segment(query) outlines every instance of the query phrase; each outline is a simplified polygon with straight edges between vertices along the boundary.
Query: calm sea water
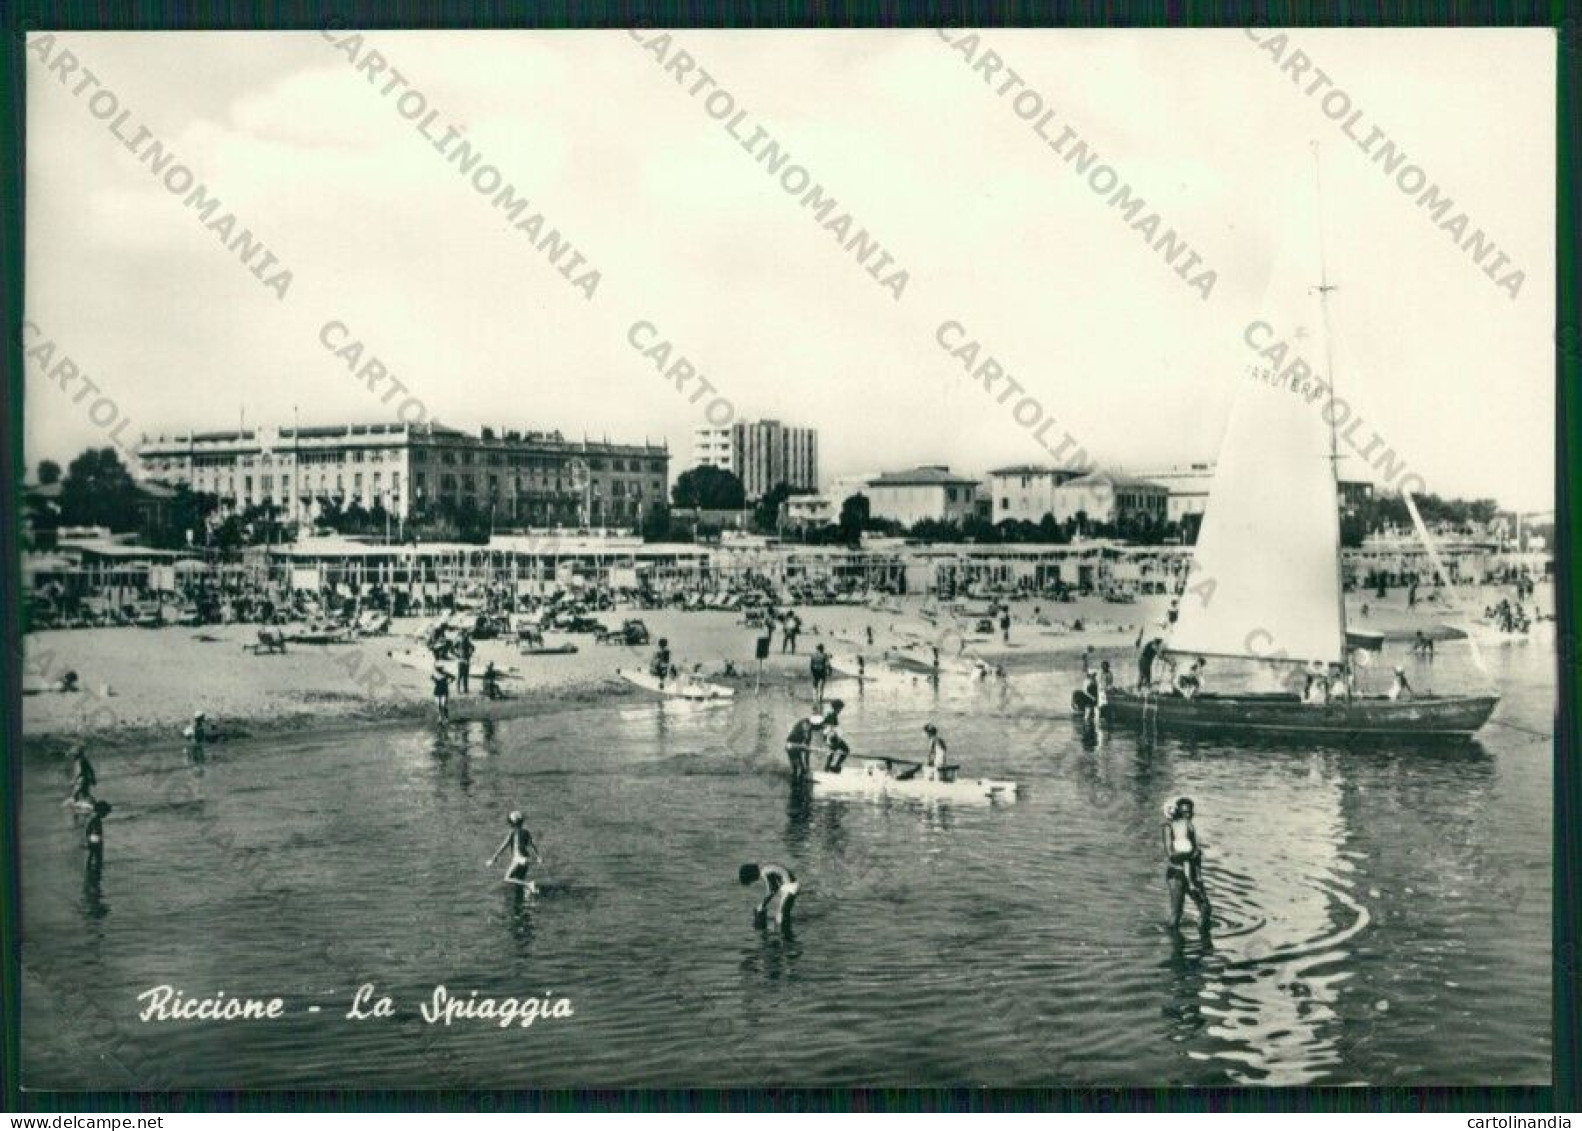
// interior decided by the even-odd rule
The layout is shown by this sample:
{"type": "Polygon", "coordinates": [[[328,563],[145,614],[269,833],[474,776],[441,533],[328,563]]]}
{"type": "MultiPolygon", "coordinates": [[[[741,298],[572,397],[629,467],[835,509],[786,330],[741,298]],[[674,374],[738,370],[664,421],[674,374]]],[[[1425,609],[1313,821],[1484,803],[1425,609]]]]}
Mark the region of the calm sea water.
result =
{"type": "MultiPolygon", "coordinates": [[[[789,787],[781,742],[799,707],[783,694],[710,707],[633,701],[495,724],[407,725],[222,744],[197,766],[177,747],[103,755],[100,793],[115,803],[103,877],[87,881],[59,761],[35,750],[24,768],[24,1075],[31,1087],[792,1084],[1539,1083],[1550,1077],[1552,653],[1537,644],[1487,653],[1503,699],[1495,720],[1473,743],[1355,750],[1086,731],[1061,715],[1068,678],[1019,674],[1014,689],[966,682],[847,691],[846,733],[858,751],[916,752],[924,722],[935,719],[970,772],[1021,781],[1021,799],[995,807],[806,798],[789,787]],[[1179,793],[1194,797],[1220,926],[1211,941],[1166,932],[1160,807],[1179,793]],[[440,983],[457,995],[569,997],[575,1016],[506,1030],[479,1021],[430,1026],[417,1011],[440,983]],[[163,982],[189,993],[285,998],[279,1021],[139,1023],[136,995],[163,982]],[[484,867],[512,808],[524,809],[545,853],[546,893],[526,899],[484,867]],[[803,882],[790,938],[753,930],[755,892],[736,883],[741,861],[783,861],[803,882]],[[395,1002],[396,1016],[357,1022],[343,1016],[364,981],[395,1002]],[[1034,740],[1015,721],[1031,705],[1058,719],[1034,740]]],[[[1449,644],[1412,681],[1447,688],[1476,681],[1449,644]]]]}

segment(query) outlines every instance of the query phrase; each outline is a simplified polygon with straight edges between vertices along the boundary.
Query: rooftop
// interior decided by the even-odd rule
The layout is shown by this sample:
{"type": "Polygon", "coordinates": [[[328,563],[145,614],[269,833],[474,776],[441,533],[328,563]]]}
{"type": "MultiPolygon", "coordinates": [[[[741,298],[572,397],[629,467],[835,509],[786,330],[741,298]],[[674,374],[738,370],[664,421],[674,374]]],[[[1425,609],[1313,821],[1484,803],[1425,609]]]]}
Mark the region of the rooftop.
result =
{"type": "Polygon", "coordinates": [[[881,487],[922,486],[977,486],[978,480],[968,477],[951,474],[948,467],[936,466],[923,466],[908,471],[883,473],[870,481],[870,486],[881,487]]]}
{"type": "Polygon", "coordinates": [[[1076,477],[1080,473],[1071,468],[1029,464],[1022,464],[1003,467],[990,470],[987,474],[991,476],[1057,476],[1076,477]]]}
{"type": "Polygon", "coordinates": [[[1061,486],[1069,488],[1080,488],[1102,486],[1113,488],[1152,488],[1160,490],[1168,490],[1162,485],[1141,477],[1113,471],[1097,471],[1072,480],[1061,486]]]}

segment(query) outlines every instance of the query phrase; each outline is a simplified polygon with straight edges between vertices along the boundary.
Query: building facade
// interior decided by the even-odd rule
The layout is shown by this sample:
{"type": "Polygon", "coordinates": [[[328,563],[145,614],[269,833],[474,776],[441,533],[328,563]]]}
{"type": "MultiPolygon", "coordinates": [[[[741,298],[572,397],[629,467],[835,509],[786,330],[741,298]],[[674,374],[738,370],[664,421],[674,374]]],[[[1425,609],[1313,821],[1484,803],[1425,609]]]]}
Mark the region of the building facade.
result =
{"type": "Polygon", "coordinates": [[[355,503],[368,510],[378,504],[394,517],[409,518],[447,503],[456,506],[470,504],[492,514],[499,526],[635,526],[650,505],[666,501],[669,452],[662,446],[567,440],[558,432],[530,432],[484,428],[475,436],[439,424],[339,424],[335,425],[191,433],[143,441],[138,453],[147,479],[218,496],[226,509],[240,511],[252,505],[275,504],[286,521],[311,522],[331,500],[345,510],[355,503]]]}
{"type": "Polygon", "coordinates": [[[839,509],[829,495],[799,495],[789,497],[784,505],[785,509],[785,521],[789,525],[801,528],[808,527],[821,527],[839,522],[839,509]]]}
{"type": "Polygon", "coordinates": [[[816,490],[818,486],[818,436],[815,428],[787,426],[773,419],[753,422],[739,422],[723,427],[700,427],[694,430],[692,466],[711,466],[730,471],[740,479],[749,501],[760,498],[782,482],[793,488],[816,490]]]}
{"type": "Polygon", "coordinates": [[[990,517],[994,523],[1011,520],[1039,523],[1044,517],[1055,513],[1055,492],[1059,486],[1079,477],[1081,473],[1071,468],[1054,468],[1035,465],[1017,465],[992,470],[988,473],[987,482],[991,500],[990,517]]]}
{"type": "Polygon", "coordinates": [[[1052,513],[1058,522],[1067,522],[1082,513],[1089,522],[1115,524],[1126,518],[1146,517],[1162,523],[1168,514],[1169,489],[1163,485],[1138,477],[1116,472],[1096,472],[1066,481],[1054,490],[1055,508],[1052,513]]]}
{"type": "MultiPolygon", "coordinates": [[[[1168,488],[1167,519],[1178,523],[1188,515],[1202,515],[1206,509],[1213,478],[1215,465],[1209,461],[1139,473],[1141,478],[1160,484],[1168,488]]],[[[1339,496],[1342,510],[1350,511],[1373,496],[1373,485],[1370,481],[1342,476],[1339,481],[1339,496]]]]}
{"type": "Polygon", "coordinates": [[[926,520],[961,524],[976,514],[978,479],[951,474],[947,466],[924,466],[906,472],[886,473],[870,479],[863,493],[869,498],[871,518],[895,521],[908,528],[926,520]]]}

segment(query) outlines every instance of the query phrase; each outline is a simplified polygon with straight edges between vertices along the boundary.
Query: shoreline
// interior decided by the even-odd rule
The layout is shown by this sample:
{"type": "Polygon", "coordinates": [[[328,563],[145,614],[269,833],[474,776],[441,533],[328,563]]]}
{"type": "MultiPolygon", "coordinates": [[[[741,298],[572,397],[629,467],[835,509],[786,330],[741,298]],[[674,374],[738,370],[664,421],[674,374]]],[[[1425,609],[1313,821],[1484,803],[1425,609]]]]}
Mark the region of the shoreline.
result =
{"type": "MultiPolygon", "coordinates": [[[[181,739],[181,731],[200,709],[218,732],[256,737],[369,723],[431,719],[435,711],[427,668],[402,653],[422,652],[419,618],[396,621],[389,633],[336,645],[287,644],[287,654],[252,654],[256,624],[150,629],[131,627],[50,630],[25,636],[24,689],[41,689],[22,696],[24,749],[86,740],[110,748],[181,739]],[[43,690],[69,671],[77,673],[80,690],[71,694],[43,690]]],[[[1100,649],[1130,648],[1136,627],[1065,634],[1023,623],[1014,628],[1009,648],[997,636],[961,635],[950,625],[935,626],[915,615],[833,606],[798,610],[805,627],[796,652],[782,652],[780,634],[760,672],[753,650],[761,630],[742,625],[736,612],[611,611],[599,618],[613,625],[630,616],[645,620],[652,640],[645,646],[596,645],[588,635],[551,634],[549,644],[575,643],[575,653],[551,656],[519,656],[513,640],[478,641],[469,696],[452,687],[452,720],[508,718],[545,711],[651,698],[619,677],[617,669],[645,670],[658,639],[668,638],[677,666],[748,695],[761,680],[762,694],[794,696],[810,687],[809,657],[818,644],[850,653],[866,627],[876,631],[875,656],[886,644],[935,637],[947,655],[959,647],[1016,671],[1053,669],[1089,643],[1100,649]],[[501,682],[505,698],[490,701],[481,694],[481,672],[490,661],[512,674],[501,682]]],[[[1084,609],[1057,605],[1056,615],[1114,621],[1115,606],[1084,609]]],[[[855,687],[856,679],[836,674],[829,688],[855,687]]]]}
{"type": "MultiPolygon", "coordinates": [[[[397,620],[388,634],[328,645],[288,644],[286,654],[254,655],[248,648],[258,635],[255,624],[149,629],[130,627],[49,630],[25,636],[24,690],[52,684],[67,670],[78,674],[79,692],[23,694],[21,708],[24,751],[85,740],[109,749],[174,741],[199,709],[222,734],[248,738],[433,718],[435,708],[425,660],[400,653],[421,652],[422,618],[397,620]]],[[[851,605],[797,609],[805,628],[796,653],[783,652],[779,633],[761,670],[762,693],[795,698],[809,689],[808,657],[821,642],[833,651],[877,656],[888,645],[909,644],[914,661],[933,639],[947,660],[963,653],[1006,668],[1008,675],[1061,672],[1089,646],[1098,658],[1129,662],[1139,631],[1161,632],[1166,600],[1157,596],[1121,606],[1091,598],[1068,604],[1013,599],[1011,643],[946,617],[934,625],[920,615],[922,600],[913,596],[898,613],[851,605]],[[1031,612],[1041,604],[1046,619],[1085,622],[1083,632],[1032,623],[1031,612]],[[871,628],[875,646],[855,643],[871,628]]],[[[649,627],[651,642],[645,646],[597,645],[589,635],[552,634],[549,643],[575,643],[576,652],[551,656],[519,656],[514,640],[479,640],[472,673],[472,695],[451,694],[452,721],[510,718],[651,697],[620,679],[617,668],[645,670],[657,640],[668,638],[677,666],[750,695],[760,675],[753,648],[761,630],[743,625],[736,611],[610,610],[598,618],[609,624],[640,617],[649,627]],[[512,674],[501,682],[506,698],[490,700],[481,695],[481,672],[490,661],[512,674]]],[[[1381,631],[1393,645],[1421,630],[1438,641],[1456,637],[1445,609],[1420,604],[1414,611],[1392,602],[1351,624],[1381,631]]],[[[857,686],[855,679],[838,673],[829,683],[832,696],[857,686]]]]}

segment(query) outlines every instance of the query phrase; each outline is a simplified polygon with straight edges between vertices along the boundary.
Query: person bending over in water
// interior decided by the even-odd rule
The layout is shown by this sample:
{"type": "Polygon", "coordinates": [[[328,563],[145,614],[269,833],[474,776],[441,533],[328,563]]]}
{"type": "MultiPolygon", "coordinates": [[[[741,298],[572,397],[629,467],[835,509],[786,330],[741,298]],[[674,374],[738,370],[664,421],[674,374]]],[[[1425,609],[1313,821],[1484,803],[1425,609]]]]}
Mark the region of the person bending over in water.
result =
{"type": "Polygon", "coordinates": [[[823,730],[826,749],[826,757],[824,769],[829,772],[837,773],[841,772],[844,762],[850,753],[850,747],[838,731],[840,713],[844,706],[843,700],[835,699],[829,702],[823,716],[823,730]]]}
{"type": "Polygon", "coordinates": [[[106,801],[95,801],[93,805],[92,813],[85,825],[85,845],[87,852],[86,864],[91,869],[102,868],[104,843],[103,825],[104,819],[112,812],[112,806],[106,801]]]}
{"type": "Polygon", "coordinates": [[[1212,909],[1201,878],[1202,854],[1193,821],[1195,808],[1191,799],[1183,797],[1165,807],[1166,819],[1163,830],[1167,863],[1166,878],[1171,900],[1170,929],[1179,929],[1185,897],[1190,895],[1198,911],[1200,931],[1207,932],[1211,927],[1212,909]]]}
{"type": "Polygon", "coordinates": [[[194,712],[190,725],[182,730],[183,736],[191,745],[200,746],[216,736],[209,730],[206,713],[200,710],[194,712]]]}
{"type": "Polygon", "coordinates": [[[510,830],[504,840],[487,862],[485,867],[492,867],[503,852],[509,847],[513,849],[513,859],[502,879],[507,882],[525,885],[531,858],[541,858],[530,832],[525,826],[523,814],[519,811],[512,811],[508,818],[510,830]]]}
{"type": "Polygon", "coordinates": [[[761,880],[765,887],[765,896],[754,911],[754,925],[760,929],[770,925],[783,932],[790,931],[792,906],[799,889],[795,876],[788,868],[774,863],[744,864],[739,867],[739,882],[745,886],[761,880]]]}
{"type": "Polygon", "coordinates": [[[810,754],[815,738],[819,736],[827,724],[829,712],[823,711],[799,718],[786,737],[785,748],[793,782],[807,780],[810,775],[810,754]]]}

